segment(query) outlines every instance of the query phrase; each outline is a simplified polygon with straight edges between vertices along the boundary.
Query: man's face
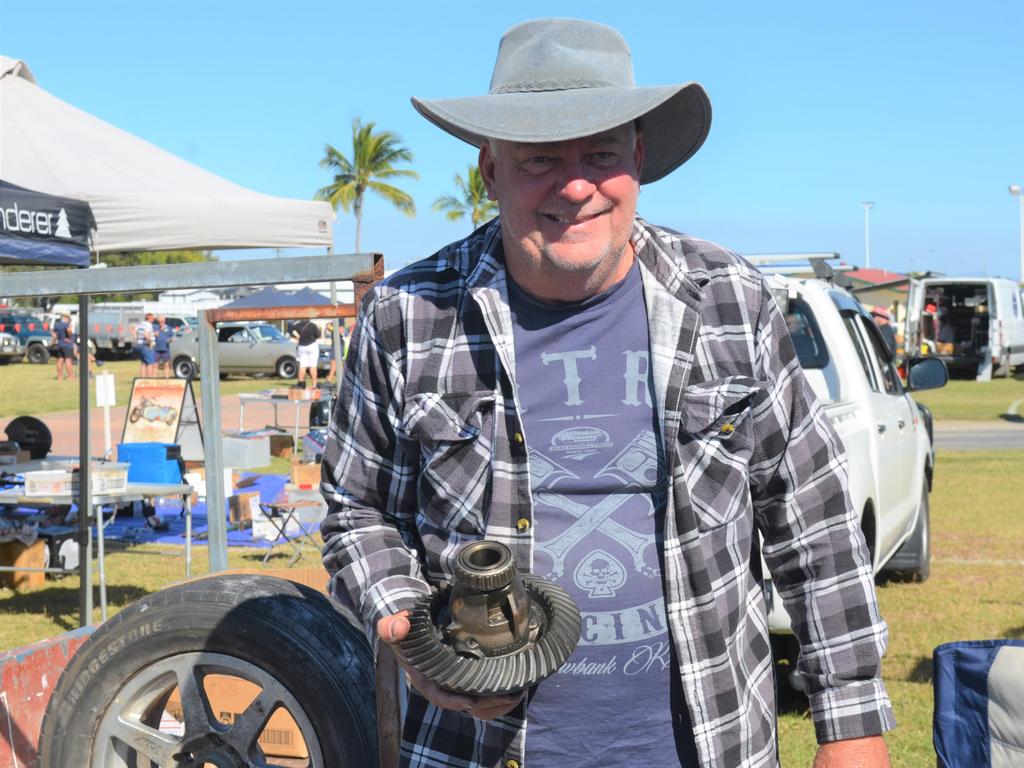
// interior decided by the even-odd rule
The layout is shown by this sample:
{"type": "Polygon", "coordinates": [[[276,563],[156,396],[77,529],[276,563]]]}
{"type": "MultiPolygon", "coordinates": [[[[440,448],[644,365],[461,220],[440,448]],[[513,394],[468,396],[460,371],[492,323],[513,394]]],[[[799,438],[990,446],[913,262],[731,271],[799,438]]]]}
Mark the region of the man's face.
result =
{"type": "Polygon", "coordinates": [[[484,144],[480,152],[480,167],[490,197],[499,203],[505,257],[512,276],[521,287],[540,298],[575,300],[600,292],[622,278],[632,261],[632,252],[627,247],[635,215],[644,148],[631,123],[595,136],[548,144],[529,144],[498,141],[484,144]]]}

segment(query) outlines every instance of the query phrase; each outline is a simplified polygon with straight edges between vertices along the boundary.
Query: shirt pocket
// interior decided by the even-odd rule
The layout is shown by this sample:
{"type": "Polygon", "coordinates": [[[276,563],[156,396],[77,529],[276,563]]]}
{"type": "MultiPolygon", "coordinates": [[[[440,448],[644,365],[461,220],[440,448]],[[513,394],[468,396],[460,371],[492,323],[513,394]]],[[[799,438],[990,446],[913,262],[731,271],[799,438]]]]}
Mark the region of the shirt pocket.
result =
{"type": "Polygon", "coordinates": [[[495,393],[489,391],[460,393],[418,393],[408,399],[398,430],[406,439],[414,444],[419,456],[419,475],[417,481],[418,513],[422,535],[443,535],[443,531],[456,531],[463,534],[484,534],[491,482],[491,460],[494,426],[495,393]]]}
{"type": "Polygon", "coordinates": [[[756,380],[742,375],[689,385],[683,393],[683,412],[678,444],[679,456],[678,468],[685,478],[699,530],[710,530],[733,522],[750,509],[749,464],[754,445],[752,414],[755,398],[765,387],[756,380]]]}

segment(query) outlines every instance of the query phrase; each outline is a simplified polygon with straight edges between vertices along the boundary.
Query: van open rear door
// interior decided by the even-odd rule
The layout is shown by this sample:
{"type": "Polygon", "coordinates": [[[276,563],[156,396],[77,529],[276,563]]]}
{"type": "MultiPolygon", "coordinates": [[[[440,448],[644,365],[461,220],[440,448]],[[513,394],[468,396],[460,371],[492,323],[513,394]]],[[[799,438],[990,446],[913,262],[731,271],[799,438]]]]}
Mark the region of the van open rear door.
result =
{"type": "Polygon", "coordinates": [[[921,355],[921,341],[920,337],[921,317],[923,307],[924,285],[921,280],[909,279],[907,308],[904,331],[904,360],[921,355]]]}

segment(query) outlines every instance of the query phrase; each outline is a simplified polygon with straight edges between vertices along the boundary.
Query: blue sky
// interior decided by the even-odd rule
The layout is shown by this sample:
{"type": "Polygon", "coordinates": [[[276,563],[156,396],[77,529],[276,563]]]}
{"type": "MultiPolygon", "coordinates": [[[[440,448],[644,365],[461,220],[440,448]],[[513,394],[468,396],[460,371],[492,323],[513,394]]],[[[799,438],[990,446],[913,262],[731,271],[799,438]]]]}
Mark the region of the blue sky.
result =
{"type": "MultiPolygon", "coordinates": [[[[1019,276],[1019,201],[1006,190],[1009,183],[1024,184],[1024,4],[1016,0],[954,2],[620,2],[547,2],[517,1],[409,3],[273,2],[33,2],[0,0],[0,53],[28,61],[41,86],[69,102],[239,184],[270,194],[307,199],[330,178],[317,164],[328,142],[349,153],[351,120],[358,115],[400,135],[413,154],[421,179],[403,184],[417,202],[418,214],[409,220],[380,200],[367,198],[362,249],[382,251],[388,267],[402,266],[467,233],[470,224],[450,224],[429,206],[452,188],[452,176],[476,160],[475,150],[433,127],[411,108],[410,95],[438,99],[486,92],[499,36],[515,22],[542,16],[573,16],[601,21],[620,29],[632,47],[637,80],[644,85],[699,80],[708,91],[715,111],[710,137],[698,154],[670,177],[643,188],[639,209],[648,220],[722,243],[742,253],[837,251],[857,265],[864,262],[864,212],[860,202],[871,199],[871,265],[897,271],[931,269],[948,273],[1019,276]]],[[[353,251],[354,219],[339,211],[334,250],[353,251]]]]}

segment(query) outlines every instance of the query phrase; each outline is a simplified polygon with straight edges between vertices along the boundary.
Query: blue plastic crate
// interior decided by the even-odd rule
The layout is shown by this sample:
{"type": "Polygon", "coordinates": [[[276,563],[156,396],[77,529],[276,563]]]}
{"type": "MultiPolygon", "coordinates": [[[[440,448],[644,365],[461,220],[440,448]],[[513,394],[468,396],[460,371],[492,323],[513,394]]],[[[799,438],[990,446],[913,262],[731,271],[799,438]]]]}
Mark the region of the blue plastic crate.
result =
{"type": "Polygon", "coordinates": [[[150,442],[146,443],[119,443],[117,453],[119,462],[129,462],[128,481],[134,483],[180,484],[182,480],[182,471],[180,461],[180,446],[176,444],[150,442]]]}

